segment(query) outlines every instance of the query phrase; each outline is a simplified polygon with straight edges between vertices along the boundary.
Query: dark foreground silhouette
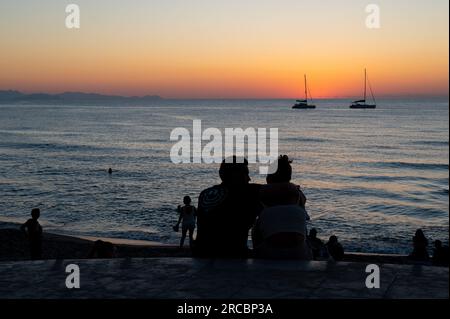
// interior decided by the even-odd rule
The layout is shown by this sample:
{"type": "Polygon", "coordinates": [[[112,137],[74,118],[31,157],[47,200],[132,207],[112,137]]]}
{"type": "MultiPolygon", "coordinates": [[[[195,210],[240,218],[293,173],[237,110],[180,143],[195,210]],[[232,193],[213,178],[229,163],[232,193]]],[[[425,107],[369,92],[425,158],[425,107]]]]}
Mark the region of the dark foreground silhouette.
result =
{"type": "Polygon", "coordinates": [[[312,251],[313,257],[316,260],[320,258],[324,258],[328,257],[328,253],[327,253],[325,245],[321,239],[317,237],[318,231],[314,228],[312,228],[309,233],[308,237],[307,238],[308,243],[312,251]]]}
{"type": "Polygon", "coordinates": [[[222,181],[221,184],[208,188],[201,192],[198,202],[197,235],[193,252],[195,256],[202,257],[230,257],[245,258],[249,256],[249,252],[247,244],[249,231],[253,225],[262,208],[259,198],[260,185],[250,184],[249,170],[247,160],[240,160],[235,157],[224,161],[220,166],[219,175],[222,181]]]}
{"type": "MultiPolygon", "coordinates": [[[[73,237],[60,235],[44,232],[42,238],[42,259],[46,260],[51,259],[86,259],[94,244],[94,241],[73,237]]],[[[177,246],[164,246],[155,244],[146,246],[142,245],[114,244],[116,248],[116,258],[151,258],[164,257],[168,258],[175,257],[192,257],[191,251],[187,248],[181,249],[177,246]]],[[[19,229],[21,227],[16,227],[15,229],[7,228],[0,229],[0,261],[21,261],[30,259],[28,239],[24,235],[19,229]]],[[[414,264],[431,265],[432,261],[415,261],[404,255],[365,254],[346,252],[343,261],[354,262],[359,262],[369,264],[414,264]]],[[[446,266],[444,265],[435,265],[438,266],[446,266]]]]}
{"type": "Polygon", "coordinates": [[[104,259],[108,259],[115,258],[116,256],[116,248],[112,243],[103,241],[102,240],[98,240],[96,241],[95,241],[93,246],[87,257],[88,258],[104,259]]]}
{"type": "Polygon", "coordinates": [[[184,247],[184,243],[187,233],[189,233],[189,245],[192,250],[193,245],[194,237],[193,239],[196,222],[197,211],[194,206],[191,205],[192,200],[189,196],[185,196],[183,200],[184,206],[178,206],[177,210],[179,214],[179,218],[177,224],[173,227],[174,231],[178,232],[180,224],[182,225],[182,235],[180,241],[180,248],[184,247]]]}
{"type": "Polygon", "coordinates": [[[328,254],[336,261],[340,261],[343,260],[344,256],[344,249],[342,245],[338,242],[338,240],[337,236],[333,235],[334,236],[330,236],[329,240],[325,246],[326,246],[328,254]]]}
{"type": "Polygon", "coordinates": [[[32,218],[26,221],[21,227],[21,231],[25,233],[28,238],[31,259],[34,260],[41,259],[42,255],[42,235],[43,231],[41,226],[38,220],[40,216],[40,211],[38,208],[34,208],[31,212],[32,218]]]}
{"type": "Polygon", "coordinates": [[[412,259],[421,261],[425,261],[429,259],[428,246],[428,240],[425,236],[422,230],[423,229],[418,229],[415,234],[413,238],[413,250],[410,256],[412,259]]]}
{"type": "Polygon", "coordinates": [[[306,240],[307,234],[307,227],[306,222],[310,219],[305,206],[306,202],[306,198],[299,186],[291,183],[292,173],[291,162],[287,156],[280,156],[277,162],[276,171],[266,177],[267,185],[261,186],[260,197],[261,201],[265,207],[258,218],[252,232],[253,246],[256,257],[268,259],[292,259],[311,260],[313,256],[310,248],[306,240]]]}
{"type": "Polygon", "coordinates": [[[434,249],[433,257],[432,262],[433,260],[433,265],[440,266],[449,266],[449,261],[450,257],[449,252],[449,247],[447,246],[443,246],[442,242],[440,240],[436,240],[434,243],[435,248],[434,249]]]}

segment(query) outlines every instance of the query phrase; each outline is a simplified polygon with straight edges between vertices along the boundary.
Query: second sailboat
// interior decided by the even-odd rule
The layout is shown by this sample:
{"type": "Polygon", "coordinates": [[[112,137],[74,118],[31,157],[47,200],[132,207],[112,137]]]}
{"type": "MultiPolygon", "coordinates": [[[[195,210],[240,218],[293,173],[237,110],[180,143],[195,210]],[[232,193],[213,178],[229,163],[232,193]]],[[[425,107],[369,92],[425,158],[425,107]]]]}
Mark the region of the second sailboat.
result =
{"type": "MultiPolygon", "coordinates": [[[[303,100],[297,100],[295,104],[292,108],[295,109],[315,109],[316,107],[315,105],[309,104],[308,103],[308,91],[306,74],[304,75],[305,91],[305,99],[303,100]]],[[[309,95],[312,101],[311,95],[310,93],[309,95]]]]}

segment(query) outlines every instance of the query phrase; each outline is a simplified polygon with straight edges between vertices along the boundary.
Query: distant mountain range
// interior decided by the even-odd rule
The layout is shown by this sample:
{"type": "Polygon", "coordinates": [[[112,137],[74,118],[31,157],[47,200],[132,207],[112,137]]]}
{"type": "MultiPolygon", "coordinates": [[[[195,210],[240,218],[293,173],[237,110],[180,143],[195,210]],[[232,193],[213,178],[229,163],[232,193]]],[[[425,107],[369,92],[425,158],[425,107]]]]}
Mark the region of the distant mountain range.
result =
{"type": "Polygon", "coordinates": [[[18,91],[9,90],[5,91],[0,91],[0,104],[63,104],[99,105],[106,104],[133,104],[133,105],[146,103],[161,100],[162,98],[156,95],[138,96],[128,97],[113,95],[105,95],[93,93],[71,92],[67,92],[59,94],[51,94],[41,93],[25,94],[18,91]]]}

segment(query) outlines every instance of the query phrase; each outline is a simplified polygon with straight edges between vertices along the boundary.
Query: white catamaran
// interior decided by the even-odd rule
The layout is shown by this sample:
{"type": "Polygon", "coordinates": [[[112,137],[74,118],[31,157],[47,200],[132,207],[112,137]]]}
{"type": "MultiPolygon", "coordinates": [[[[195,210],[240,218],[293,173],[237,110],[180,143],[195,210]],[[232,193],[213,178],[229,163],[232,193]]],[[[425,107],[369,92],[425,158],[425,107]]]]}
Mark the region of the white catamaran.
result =
{"type": "Polygon", "coordinates": [[[364,72],[365,76],[364,83],[364,99],[362,100],[353,101],[351,105],[350,104],[350,108],[355,109],[375,109],[376,107],[376,103],[374,95],[369,81],[369,87],[373,101],[373,104],[367,104],[366,101],[367,81],[368,83],[367,76],[367,72],[365,68],[364,72]]]}
{"type": "MultiPolygon", "coordinates": [[[[314,105],[308,104],[308,91],[306,74],[304,75],[305,89],[305,99],[303,100],[297,100],[295,104],[292,108],[295,109],[314,109],[317,107],[314,105]]],[[[310,93],[309,95],[312,102],[312,98],[310,93]]]]}

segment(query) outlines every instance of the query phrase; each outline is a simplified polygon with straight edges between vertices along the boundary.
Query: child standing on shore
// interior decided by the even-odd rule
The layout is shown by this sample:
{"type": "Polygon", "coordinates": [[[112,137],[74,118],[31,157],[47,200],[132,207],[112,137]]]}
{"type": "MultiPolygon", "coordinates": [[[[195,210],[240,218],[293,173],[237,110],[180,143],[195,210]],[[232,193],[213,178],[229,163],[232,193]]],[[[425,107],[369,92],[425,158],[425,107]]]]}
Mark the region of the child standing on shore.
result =
{"type": "Polygon", "coordinates": [[[21,231],[25,233],[28,237],[31,257],[32,260],[36,260],[41,259],[42,255],[42,228],[38,221],[40,215],[40,211],[37,207],[31,210],[31,214],[32,218],[28,220],[21,227],[21,231]]]}
{"type": "Polygon", "coordinates": [[[191,199],[189,196],[185,196],[183,200],[184,206],[178,206],[179,219],[177,223],[174,227],[174,231],[178,231],[180,223],[182,224],[182,236],[180,242],[180,248],[184,247],[184,242],[188,231],[189,233],[189,241],[190,247],[192,250],[193,240],[193,233],[195,228],[196,218],[196,211],[195,207],[191,205],[191,199]]]}

